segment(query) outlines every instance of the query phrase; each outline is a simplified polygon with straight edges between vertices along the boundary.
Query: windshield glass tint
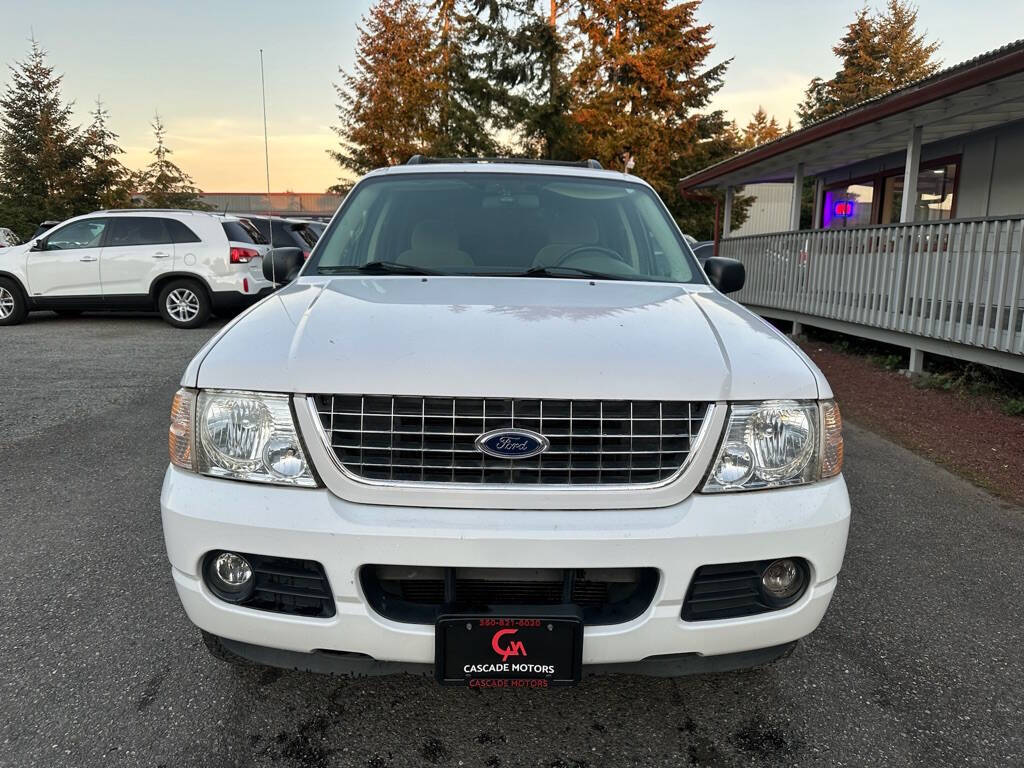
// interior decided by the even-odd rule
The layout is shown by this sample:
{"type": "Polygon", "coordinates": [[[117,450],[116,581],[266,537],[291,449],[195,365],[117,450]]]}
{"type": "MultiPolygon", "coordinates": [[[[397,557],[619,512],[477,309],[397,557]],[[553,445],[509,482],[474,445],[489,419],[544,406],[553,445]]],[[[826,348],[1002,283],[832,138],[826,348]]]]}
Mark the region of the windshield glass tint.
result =
{"type": "Polygon", "coordinates": [[[574,270],[605,274],[621,279],[704,283],[686,244],[662,204],[648,187],[629,182],[564,176],[475,173],[407,175],[370,179],[356,186],[341,215],[326,234],[305,274],[343,274],[370,262],[390,262],[445,274],[513,275],[544,267],[570,277],[574,270]]]}

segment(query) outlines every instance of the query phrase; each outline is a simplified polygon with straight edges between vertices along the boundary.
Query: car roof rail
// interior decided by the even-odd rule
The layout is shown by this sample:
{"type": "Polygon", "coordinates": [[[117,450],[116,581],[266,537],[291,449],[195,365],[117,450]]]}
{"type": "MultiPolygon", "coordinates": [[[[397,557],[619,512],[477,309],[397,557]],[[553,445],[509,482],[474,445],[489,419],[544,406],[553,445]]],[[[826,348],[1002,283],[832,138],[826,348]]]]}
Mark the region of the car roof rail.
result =
{"type": "Polygon", "coordinates": [[[211,214],[216,212],[210,211],[204,211],[188,209],[172,208],[167,208],[131,207],[129,208],[117,208],[99,209],[93,213],[130,212],[158,212],[177,213],[200,214],[211,214]]]}
{"type": "Polygon", "coordinates": [[[591,169],[604,169],[600,162],[594,158],[577,161],[567,161],[544,159],[505,157],[432,157],[418,154],[413,156],[407,161],[406,165],[447,164],[464,163],[469,164],[478,163],[542,165],[590,168],[591,169]]]}

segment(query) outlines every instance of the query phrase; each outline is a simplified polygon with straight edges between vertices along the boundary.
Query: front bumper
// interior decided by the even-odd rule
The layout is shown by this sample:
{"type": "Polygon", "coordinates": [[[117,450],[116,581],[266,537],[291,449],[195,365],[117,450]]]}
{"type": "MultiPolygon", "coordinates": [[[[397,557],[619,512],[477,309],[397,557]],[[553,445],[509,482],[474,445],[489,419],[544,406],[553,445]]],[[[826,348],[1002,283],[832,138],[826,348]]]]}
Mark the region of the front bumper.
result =
{"type": "Polygon", "coordinates": [[[836,585],[846,544],[851,509],[842,476],[804,487],[732,494],[692,495],[680,504],[656,509],[544,511],[477,510],[378,506],[346,502],[324,489],[292,489],[208,478],[170,467],[165,475],[161,503],[166,546],[177,591],[188,616],[201,629],[229,640],[292,652],[334,651],[361,654],[385,663],[431,664],[434,656],[434,626],[393,622],[373,612],[360,592],[358,568],[369,563],[428,566],[540,568],[657,567],[662,578],[646,612],[628,623],[585,628],[583,655],[584,665],[619,664],[678,654],[721,655],[785,645],[813,631],[822,619],[836,585]],[[293,617],[231,605],[213,597],[200,578],[202,556],[214,548],[320,561],[334,591],[337,614],[327,619],[293,617]],[[681,620],[681,605],[694,571],[701,565],[800,556],[811,564],[811,586],[798,602],[786,609],[742,618],[694,622],[681,620]]]}

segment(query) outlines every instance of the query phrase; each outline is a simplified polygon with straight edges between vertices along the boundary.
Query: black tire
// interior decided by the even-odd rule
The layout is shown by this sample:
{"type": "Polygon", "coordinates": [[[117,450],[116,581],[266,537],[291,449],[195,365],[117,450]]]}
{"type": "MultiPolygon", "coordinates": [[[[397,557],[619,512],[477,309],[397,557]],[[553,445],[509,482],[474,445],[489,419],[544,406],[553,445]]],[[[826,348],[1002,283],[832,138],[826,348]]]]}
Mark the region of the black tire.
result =
{"type": "Polygon", "coordinates": [[[204,644],[211,655],[218,660],[235,666],[246,667],[258,666],[255,663],[234,653],[225,647],[222,642],[220,637],[207,632],[204,630],[200,630],[204,644]]]}
{"type": "Polygon", "coordinates": [[[161,288],[158,297],[158,308],[161,315],[167,323],[177,328],[197,328],[206,324],[211,314],[211,300],[204,286],[197,281],[188,279],[171,280],[161,288]]]}
{"type": "Polygon", "coordinates": [[[77,317],[82,314],[82,310],[53,310],[57,315],[61,317],[77,317]]]}
{"type": "Polygon", "coordinates": [[[20,285],[15,281],[8,278],[0,278],[0,326],[15,325],[22,323],[28,313],[27,301],[20,285]]]}

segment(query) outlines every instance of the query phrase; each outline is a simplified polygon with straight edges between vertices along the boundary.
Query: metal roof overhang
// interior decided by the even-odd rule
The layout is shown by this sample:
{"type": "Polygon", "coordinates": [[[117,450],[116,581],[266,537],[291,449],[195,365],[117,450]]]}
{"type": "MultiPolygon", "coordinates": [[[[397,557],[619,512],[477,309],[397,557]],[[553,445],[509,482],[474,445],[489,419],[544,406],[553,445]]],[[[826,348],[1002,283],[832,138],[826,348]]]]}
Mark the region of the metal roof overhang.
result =
{"type": "Polygon", "coordinates": [[[1024,118],[1024,43],[1010,46],[1000,56],[953,67],[946,75],[942,73],[834,116],[690,175],[679,182],[680,191],[792,180],[797,163],[803,163],[805,176],[814,176],[859,162],[906,150],[912,129],[921,125],[923,145],[1024,118]]]}

